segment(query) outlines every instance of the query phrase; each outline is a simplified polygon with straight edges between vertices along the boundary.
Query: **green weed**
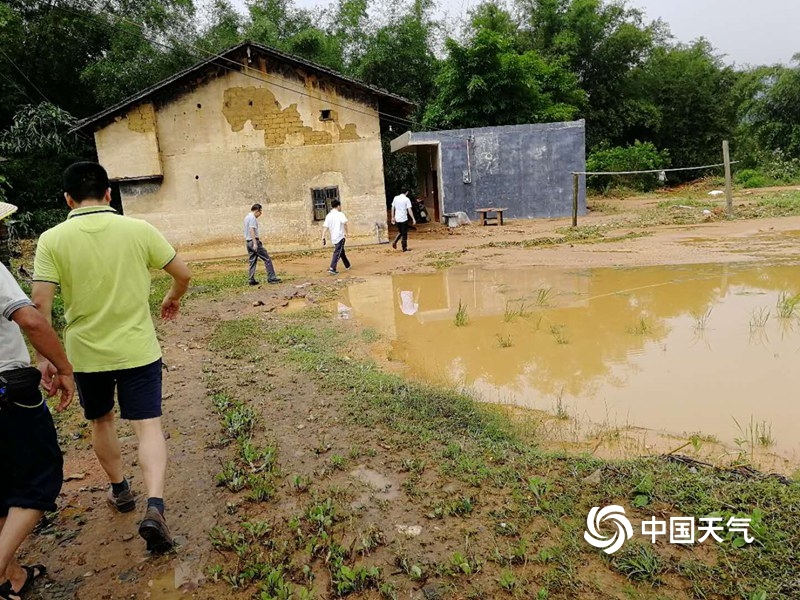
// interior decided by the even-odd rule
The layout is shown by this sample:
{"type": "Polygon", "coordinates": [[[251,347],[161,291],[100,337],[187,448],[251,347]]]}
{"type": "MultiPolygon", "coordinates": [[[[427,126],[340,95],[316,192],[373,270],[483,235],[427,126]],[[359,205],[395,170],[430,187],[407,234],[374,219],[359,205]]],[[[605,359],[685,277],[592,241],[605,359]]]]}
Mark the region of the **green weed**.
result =
{"type": "Polygon", "coordinates": [[[634,325],[628,328],[628,333],[634,335],[644,336],[652,333],[652,328],[650,324],[645,317],[641,317],[634,325]]]}
{"type": "Polygon", "coordinates": [[[511,334],[503,335],[497,334],[498,344],[500,348],[508,348],[513,346],[512,338],[511,334]]]}
{"type": "Polygon", "coordinates": [[[766,307],[761,307],[759,308],[754,308],[751,313],[749,324],[751,330],[764,328],[770,316],[770,310],[766,307]]]}
{"type": "Polygon", "coordinates": [[[512,571],[505,570],[501,572],[500,576],[497,581],[500,587],[507,592],[512,593],[517,589],[519,585],[519,581],[512,571]]]}
{"type": "Polygon", "coordinates": [[[457,311],[455,317],[455,325],[459,327],[464,326],[468,323],[468,318],[467,309],[465,305],[463,305],[461,299],[459,300],[457,311]]]}
{"type": "Polygon", "coordinates": [[[562,345],[569,344],[569,340],[565,333],[565,325],[551,325],[550,332],[557,344],[562,345]]]}
{"type": "Polygon", "coordinates": [[[713,309],[713,307],[708,309],[703,313],[692,313],[692,317],[694,321],[694,327],[695,331],[703,331],[705,330],[713,309]]]}
{"type": "Polygon", "coordinates": [[[781,292],[776,305],[778,317],[782,319],[790,319],[794,316],[798,306],[800,303],[800,294],[795,294],[793,295],[787,292],[781,292]]]}
{"type": "Polygon", "coordinates": [[[510,303],[506,302],[504,314],[504,321],[508,323],[508,322],[512,322],[518,317],[525,317],[528,315],[528,311],[524,301],[522,301],[517,308],[512,307],[510,303]]]}
{"type": "Polygon", "coordinates": [[[553,295],[552,288],[548,287],[544,287],[536,290],[535,306],[540,307],[548,307],[553,295]]]}
{"type": "Polygon", "coordinates": [[[646,582],[654,586],[660,584],[660,575],[666,570],[662,560],[649,545],[631,544],[613,556],[612,563],[616,570],[633,581],[640,582],[646,582]]]}

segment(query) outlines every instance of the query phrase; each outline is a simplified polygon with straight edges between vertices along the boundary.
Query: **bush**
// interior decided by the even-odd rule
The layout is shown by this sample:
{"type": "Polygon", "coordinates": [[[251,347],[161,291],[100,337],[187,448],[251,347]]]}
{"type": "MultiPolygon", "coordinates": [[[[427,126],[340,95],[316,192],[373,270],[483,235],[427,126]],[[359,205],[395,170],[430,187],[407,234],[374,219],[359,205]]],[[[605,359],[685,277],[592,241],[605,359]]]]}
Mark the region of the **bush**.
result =
{"type": "Polygon", "coordinates": [[[775,150],[765,161],[763,167],[763,171],[768,178],[772,179],[777,183],[783,183],[790,184],[800,181],[800,158],[794,157],[788,157],[780,150],[775,150]]]}
{"type": "MultiPolygon", "coordinates": [[[[602,147],[598,150],[590,154],[587,160],[587,171],[635,171],[661,169],[666,168],[669,164],[669,154],[667,150],[660,151],[650,142],[643,143],[636,141],[634,145],[625,147],[602,147]]],[[[606,193],[613,188],[626,188],[644,192],[650,191],[659,186],[659,178],[657,173],[650,174],[599,176],[592,176],[587,179],[587,185],[592,188],[606,193]]]]}
{"type": "Polygon", "coordinates": [[[767,184],[767,178],[761,173],[754,169],[744,169],[736,174],[735,178],[735,182],[745,188],[752,188],[765,187],[767,184]]]}

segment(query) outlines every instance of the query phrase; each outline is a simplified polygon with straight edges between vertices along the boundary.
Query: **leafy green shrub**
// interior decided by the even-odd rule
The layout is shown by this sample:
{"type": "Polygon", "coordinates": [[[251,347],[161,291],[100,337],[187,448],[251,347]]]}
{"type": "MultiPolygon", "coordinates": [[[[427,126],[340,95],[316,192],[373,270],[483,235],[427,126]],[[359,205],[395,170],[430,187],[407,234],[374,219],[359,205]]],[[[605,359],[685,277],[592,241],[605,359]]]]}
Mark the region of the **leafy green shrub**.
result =
{"type": "Polygon", "coordinates": [[[767,178],[773,179],[777,183],[784,183],[788,184],[800,181],[800,158],[786,156],[782,150],[776,150],[764,161],[763,170],[767,178]]]}
{"type": "MultiPolygon", "coordinates": [[[[666,168],[669,164],[669,153],[666,149],[660,151],[650,142],[643,143],[636,141],[633,146],[621,147],[602,147],[589,155],[587,162],[587,171],[631,171],[652,170],[666,168]]],[[[659,178],[657,173],[650,174],[597,176],[587,177],[587,184],[592,188],[606,193],[613,188],[626,188],[644,192],[654,190],[659,184],[659,178]]]]}
{"type": "Polygon", "coordinates": [[[766,177],[761,173],[754,169],[745,169],[736,174],[735,180],[737,184],[741,185],[745,188],[754,188],[763,187],[767,185],[766,177]]]}

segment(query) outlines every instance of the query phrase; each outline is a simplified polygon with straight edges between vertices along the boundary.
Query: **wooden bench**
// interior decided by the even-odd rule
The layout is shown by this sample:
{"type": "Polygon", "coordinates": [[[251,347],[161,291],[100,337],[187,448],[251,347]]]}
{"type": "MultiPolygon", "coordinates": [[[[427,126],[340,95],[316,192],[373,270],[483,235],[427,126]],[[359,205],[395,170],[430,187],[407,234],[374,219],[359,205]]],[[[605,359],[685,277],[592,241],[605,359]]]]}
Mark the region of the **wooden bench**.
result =
{"type": "Polygon", "coordinates": [[[479,215],[479,219],[481,226],[494,225],[504,226],[503,213],[508,208],[498,208],[492,207],[490,208],[486,208],[476,209],[476,211],[479,215]]]}

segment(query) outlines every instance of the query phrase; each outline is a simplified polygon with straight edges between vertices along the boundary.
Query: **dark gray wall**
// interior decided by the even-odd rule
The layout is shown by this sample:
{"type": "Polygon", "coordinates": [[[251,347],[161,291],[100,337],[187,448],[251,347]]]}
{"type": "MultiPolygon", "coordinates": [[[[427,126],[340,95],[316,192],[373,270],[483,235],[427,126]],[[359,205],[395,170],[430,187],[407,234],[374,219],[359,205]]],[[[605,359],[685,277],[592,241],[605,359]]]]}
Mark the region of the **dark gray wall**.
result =
{"type": "MultiPolygon", "coordinates": [[[[561,217],[572,215],[573,171],[585,172],[585,122],[569,122],[412,133],[411,144],[440,141],[444,212],[464,211],[472,219],[477,218],[475,208],[492,207],[507,207],[506,218],[561,217]],[[467,151],[469,142],[469,163],[467,151]]],[[[585,177],[580,176],[579,214],[586,214],[585,177]]]]}

